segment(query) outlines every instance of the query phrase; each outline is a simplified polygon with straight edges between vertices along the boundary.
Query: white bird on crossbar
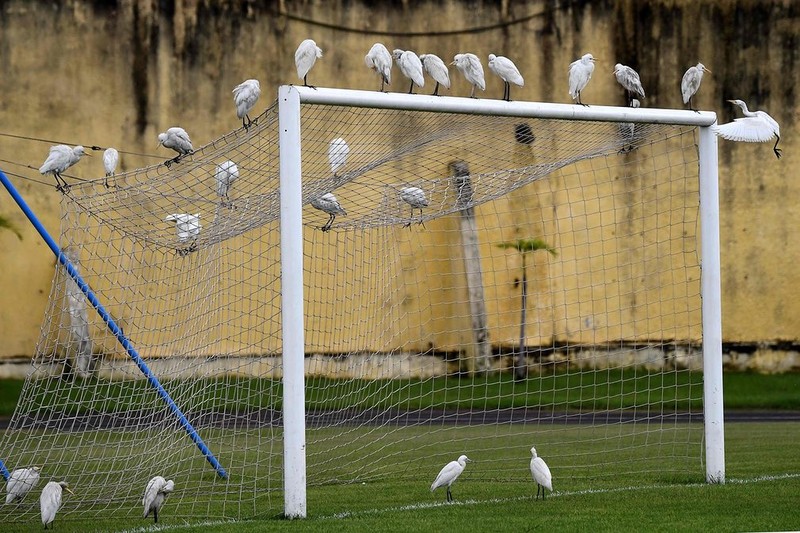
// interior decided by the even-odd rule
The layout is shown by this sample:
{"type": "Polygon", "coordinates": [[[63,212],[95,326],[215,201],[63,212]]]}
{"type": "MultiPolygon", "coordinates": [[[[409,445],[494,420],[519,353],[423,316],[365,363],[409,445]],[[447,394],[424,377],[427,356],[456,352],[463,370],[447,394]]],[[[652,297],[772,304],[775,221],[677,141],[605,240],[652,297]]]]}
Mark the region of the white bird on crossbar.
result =
{"type": "Polygon", "coordinates": [[[741,100],[727,100],[733,104],[739,106],[745,117],[736,119],[732,122],[713,127],[714,132],[719,136],[727,140],[747,142],[769,142],[774,136],[776,140],[773,150],[778,160],[782,155],[782,150],[777,147],[780,140],[780,126],[770,115],[763,111],[749,111],[745,102],[741,100]]]}
{"type": "Polygon", "coordinates": [[[375,43],[368,52],[365,57],[365,63],[367,67],[375,71],[381,78],[381,84],[380,91],[383,92],[385,85],[390,85],[391,80],[392,56],[386,47],[381,43],[375,43]]]}
{"type": "Polygon", "coordinates": [[[434,54],[421,54],[419,57],[422,63],[424,70],[436,81],[436,85],[432,95],[438,96],[439,85],[441,85],[448,89],[450,88],[451,84],[449,76],[449,71],[443,60],[434,54]]]}
{"type": "Polygon", "coordinates": [[[454,60],[451,64],[456,66],[468,82],[472,85],[471,98],[475,98],[475,88],[485,91],[485,80],[484,71],[480,59],[474,54],[468,53],[454,55],[454,60]]]}
{"type": "Polygon", "coordinates": [[[632,99],[637,96],[641,98],[645,98],[645,92],[641,83],[640,76],[635,70],[630,67],[617,63],[614,70],[614,74],[619,84],[626,90],[627,104],[630,106],[632,99]]]}
{"type": "Polygon", "coordinates": [[[303,80],[305,86],[316,88],[307,84],[307,77],[308,73],[314,65],[317,59],[323,57],[322,49],[311,39],[306,39],[300,43],[295,53],[295,61],[298,77],[303,80]]]}
{"type": "Polygon", "coordinates": [[[466,463],[471,461],[466,455],[462,455],[456,460],[451,462],[444,466],[437,476],[430,488],[431,492],[440,487],[445,486],[447,487],[447,502],[452,502],[453,500],[451,490],[451,486],[462,473],[465,469],[466,463]]]}
{"type": "Polygon", "coordinates": [[[701,84],[704,72],[712,73],[701,62],[696,65],[689,68],[684,75],[681,82],[681,91],[683,102],[684,104],[688,104],[690,110],[696,110],[692,108],[691,99],[693,95],[697,93],[701,84]]]}
{"type": "Polygon", "coordinates": [[[143,518],[147,518],[151,511],[154,517],[154,523],[158,523],[158,514],[163,506],[166,498],[168,494],[174,491],[174,484],[173,480],[166,480],[161,476],[155,476],[147,484],[142,501],[144,509],[143,518]]]}
{"type": "Polygon", "coordinates": [[[394,49],[393,56],[395,62],[404,76],[411,80],[410,86],[408,94],[412,94],[415,83],[418,87],[424,87],[424,82],[423,67],[420,59],[415,52],[409,50],[405,51],[400,49],[394,49]]]}
{"type": "Polygon", "coordinates": [[[595,59],[591,53],[586,53],[581,58],[569,64],[569,93],[573,100],[577,100],[577,104],[586,106],[581,100],[581,93],[591,79],[595,66],[595,59]]]}
{"type": "Polygon", "coordinates": [[[515,64],[509,59],[503,56],[497,56],[494,54],[489,54],[488,59],[488,63],[489,69],[503,80],[504,84],[504,91],[503,100],[510,101],[510,84],[512,83],[520,87],[524,87],[524,80],[515,64]]]}

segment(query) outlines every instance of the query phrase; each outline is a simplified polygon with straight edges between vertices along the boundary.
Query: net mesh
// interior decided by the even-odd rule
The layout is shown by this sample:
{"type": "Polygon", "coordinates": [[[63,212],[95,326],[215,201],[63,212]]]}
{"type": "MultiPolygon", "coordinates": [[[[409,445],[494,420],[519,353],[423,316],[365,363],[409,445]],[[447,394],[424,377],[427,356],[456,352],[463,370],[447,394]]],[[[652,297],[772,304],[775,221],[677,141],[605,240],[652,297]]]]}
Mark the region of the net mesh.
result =
{"type": "MultiPolygon", "coordinates": [[[[698,152],[693,128],[304,105],[301,110],[306,336],[307,468],[309,489],[386,479],[431,482],[441,466],[464,452],[474,460],[461,479],[502,484],[513,497],[516,482],[530,482],[527,466],[532,444],[545,457],[559,487],[587,488],[632,474],[657,480],[677,476],[701,476],[701,425],[690,422],[701,413],[699,258],[698,253],[698,152]],[[426,198],[410,205],[400,193],[417,186],[426,198]]],[[[37,465],[44,481],[67,479],[77,494],[66,499],[59,517],[140,516],[143,488],[154,474],[176,481],[162,516],[240,518],[275,515],[282,507],[282,423],[277,103],[248,128],[225,135],[169,167],[158,164],[115,176],[107,189],[102,177],[74,187],[64,196],[61,243],[70,259],[228,474],[220,478],[154,389],[60,267],[56,273],[35,358],[8,430],[0,436],[0,449],[8,469],[37,465]],[[225,161],[235,162],[238,176],[225,188],[214,178],[225,161]],[[196,215],[182,226],[169,215],[196,215]]],[[[36,498],[30,496],[6,515],[15,521],[39,513],[36,498]]]]}

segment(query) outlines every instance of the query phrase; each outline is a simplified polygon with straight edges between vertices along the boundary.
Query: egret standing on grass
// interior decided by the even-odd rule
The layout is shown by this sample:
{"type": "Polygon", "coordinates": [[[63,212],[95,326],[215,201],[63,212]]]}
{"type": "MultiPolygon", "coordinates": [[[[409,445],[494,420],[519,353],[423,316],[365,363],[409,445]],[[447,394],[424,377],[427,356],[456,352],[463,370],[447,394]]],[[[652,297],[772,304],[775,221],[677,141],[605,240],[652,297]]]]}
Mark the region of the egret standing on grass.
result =
{"type": "MultiPolygon", "coordinates": [[[[415,209],[420,209],[420,219],[419,223],[422,224],[422,209],[428,206],[429,202],[423,189],[415,186],[408,187],[403,187],[400,191],[400,198],[409,205],[411,206],[411,218],[413,219],[415,209]]],[[[411,219],[405,226],[406,227],[410,227],[411,223],[411,219]]]]}
{"type": "Polygon", "coordinates": [[[40,498],[41,519],[45,529],[54,521],[56,514],[60,508],[62,503],[62,496],[63,490],[73,494],[66,481],[57,482],[51,481],[44,486],[40,498]]]}
{"type": "Polygon", "coordinates": [[[454,60],[451,64],[456,66],[462,73],[467,81],[472,85],[472,90],[469,98],[475,98],[475,88],[485,91],[485,80],[483,68],[479,58],[472,53],[456,54],[454,60]]]}
{"type": "Polygon", "coordinates": [[[40,469],[36,467],[15,469],[11,473],[6,484],[6,504],[16,501],[20,501],[38,484],[40,477],[40,469]]]}
{"type": "Polygon", "coordinates": [[[68,190],[69,186],[60,174],[77,163],[83,155],[87,155],[84,150],[83,146],[78,145],[72,148],[65,145],[56,145],[51,147],[48,156],[42,165],[39,170],[42,175],[50,173],[56,178],[57,190],[61,191],[68,190]]]}
{"type": "Polygon", "coordinates": [[[248,79],[235,87],[232,92],[234,102],[237,112],[237,117],[242,120],[242,124],[245,129],[249,128],[252,121],[249,116],[249,112],[252,110],[261,94],[260,84],[258,80],[254,79],[248,79]]]}
{"type": "Polygon", "coordinates": [[[304,81],[304,85],[315,89],[315,87],[307,84],[307,77],[308,73],[314,65],[317,59],[322,57],[322,49],[316,45],[315,41],[311,39],[306,39],[300,43],[295,53],[295,61],[298,77],[304,81]]]}
{"type": "Polygon", "coordinates": [[[168,222],[175,222],[178,241],[183,244],[191,242],[191,244],[187,247],[177,249],[178,254],[182,256],[186,255],[192,252],[196,251],[196,240],[202,228],[200,221],[200,213],[195,214],[178,213],[168,215],[164,220],[168,222]]]}
{"type": "Polygon", "coordinates": [[[449,76],[449,71],[443,60],[434,54],[421,54],[419,57],[422,63],[424,70],[436,81],[436,85],[432,95],[438,96],[439,85],[441,85],[448,89],[450,88],[451,84],[449,76]]]}
{"type": "Polygon", "coordinates": [[[614,70],[614,74],[619,84],[626,90],[627,104],[630,105],[633,98],[637,96],[641,98],[645,98],[645,92],[641,83],[639,74],[635,70],[630,67],[617,63],[614,70]]]}
{"type": "Polygon", "coordinates": [[[393,52],[393,57],[403,75],[411,80],[411,82],[408,94],[413,94],[414,83],[420,88],[424,86],[424,78],[422,64],[420,59],[412,50],[404,51],[396,48],[393,52]]]}
{"type": "Polygon", "coordinates": [[[328,192],[310,202],[313,207],[326,213],[329,215],[329,220],[320,228],[324,233],[330,230],[336,216],[337,215],[341,215],[346,216],[346,211],[341,206],[333,193],[328,192]]]}
{"type": "Polygon", "coordinates": [[[384,85],[390,85],[391,77],[392,55],[382,43],[375,43],[368,52],[365,57],[365,63],[367,67],[375,71],[381,78],[380,92],[384,92],[384,85]]]}
{"type": "Polygon", "coordinates": [[[516,66],[511,60],[503,56],[497,56],[494,54],[489,54],[488,59],[488,63],[489,69],[503,80],[504,84],[504,91],[503,100],[510,101],[510,84],[513,83],[520,87],[524,86],[524,80],[516,66]]]}
{"type": "Polygon", "coordinates": [[[696,65],[689,68],[684,75],[681,82],[681,92],[684,104],[688,104],[690,110],[698,111],[692,107],[691,100],[692,96],[698,92],[705,71],[711,73],[701,62],[696,65]]]}
{"type": "Polygon", "coordinates": [[[330,141],[328,149],[328,156],[332,174],[336,177],[338,170],[345,166],[350,149],[346,141],[342,138],[337,138],[330,141]]]}
{"type": "Polygon", "coordinates": [[[595,66],[595,59],[591,53],[586,53],[581,58],[569,64],[569,92],[573,100],[577,100],[577,104],[587,106],[581,100],[581,93],[591,79],[595,66]]]}
{"type": "Polygon", "coordinates": [[[713,127],[714,132],[719,136],[727,140],[749,142],[769,142],[774,136],[776,140],[773,150],[779,160],[782,155],[782,150],[777,147],[780,140],[780,126],[770,115],[763,111],[749,111],[745,102],[737,99],[727,101],[742,108],[744,117],[736,119],[732,122],[713,127]]]}
{"type": "Polygon", "coordinates": [[[545,498],[545,489],[546,489],[552,492],[552,478],[550,470],[544,460],[540,457],[538,457],[535,447],[531,447],[531,452],[532,458],[530,462],[530,469],[533,479],[537,484],[537,492],[536,499],[538,500],[540,489],[541,491],[543,501],[545,498]]]}
{"type": "Polygon", "coordinates": [[[147,518],[152,510],[154,518],[154,523],[158,523],[158,514],[163,506],[167,495],[174,491],[174,484],[173,480],[166,480],[161,476],[154,476],[148,483],[145,490],[142,502],[144,507],[144,511],[143,518],[147,518]]]}
{"type": "Polygon", "coordinates": [[[447,487],[447,502],[452,502],[453,500],[451,490],[451,486],[465,469],[466,463],[472,461],[465,455],[461,455],[458,459],[445,465],[439,473],[431,486],[431,492],[440,487],[445,486],[447,487]]]}
{"type": "Polygon", "coordinates": [[[177,127],[171,127],[165,132],[158,134],[158,144],[173,150],[179,154],[176,157],[165,162],[165,165],[169,168],[171,164],[179,162],[182,156],[193,153],[193,146],[188,134],[183,128],[177,127]]]}
{"type": "Polygon", "coordinates": [[[103,157],[103,161],[105,173],[105,181],[104,183],[107,188],[109,187],[108,178],[114,176],[116,168],[118,164],[119,160],[119,154],[117,150],[113,148],[107,148],[104,152],[103,157]]]}
{"type": "Polygon", "coordinates": [[[223,197],[222,206],[230,205],[228,193],[234,181],[238,179],[239,175],[239,171],[237,166],[233,161],[227,160],[216,167],[215,174],[216,189],[218,196],[223,197]]]}

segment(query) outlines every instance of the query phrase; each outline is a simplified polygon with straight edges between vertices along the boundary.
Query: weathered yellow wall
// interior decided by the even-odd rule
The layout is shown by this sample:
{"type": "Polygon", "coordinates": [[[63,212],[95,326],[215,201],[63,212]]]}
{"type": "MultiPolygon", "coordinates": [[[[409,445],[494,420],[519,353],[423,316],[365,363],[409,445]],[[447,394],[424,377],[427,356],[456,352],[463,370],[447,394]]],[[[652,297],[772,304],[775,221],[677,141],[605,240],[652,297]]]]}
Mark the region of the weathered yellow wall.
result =
{"type": "MultiPolygon", "coordinates": [[[[309,80],[320,86],[377,89],[377,77],[363,66],[363,55],[375,41],[420,52],[431,51],[446,59],[461,51],[504,54],[515,60],[526,79],[526,86],[513,92],[514,99],[567,102],[567,64],[589,50],[599,59],[594,77],[583,96],[587,103],[623,105],[623,95],[610,73],[616,61],[635,66],[641,73],[649,107],[681,107],[678,82],[685,68],[701,59],[711,70],[695,102],[700,108],[717,111],[721,123],[736,116],[726,98],[742,98],[756,108],[766,109],[782,124],[784,159],[776,160],[768,146],[720,142],[720,187],[722,235],[724,339],[731,342],[800,342],[800,240],[796,236],[800,210],[800,181],[795,130],[797,87],[800,80],[800,4],[790,0],[692,2],[681,0],[594,2],[521,1],[517,2],[271,2],[267,3],[121,0],[114,6],[78,0],[59,2],[6,1],[0,8],[0,132],[91,145],[124,147],[126,151],[166,156],[164,149],[155,149],[156,134],[180,123],[200,145],[236,127],[230,89],[245,78],[258,77],[265,91],[258,112],[280,84],[296,82],[292,52],[302,39],[312,36],[325,51],[309,80]],[[483,31],[450,33],[455,30],[491,26],[504,22],[508,25],[483,31]],[[375,35],[369,31],[414,32],[413,36],[375,35]],[[301,17],[339,27],[368,31],[351,31],[301,21],[301,17]],[[279,9],[295,18],[275,14],[279,9]]],[[[53,275],[54,259],[7,195],[0,193],[0,212],[23,230],[22,242],[12,232],[0,231],[0,358],[33,354],[53,275]]],[[[0,167],[9,174],[52,234],[59,234],[59,193],[26,178],[50,183],[36,172],[50,144],[4,136],[0,138],[0,167]]],[[[545,188],[533,188],[509,202],[558,203],[545,188]]],[[[102,170],[99,156],[70,169],[77,177],[96,177],[102,170]]],[[[463,282],[431,271],[443,292],[463,290],[463,282]]],[[[154,162],[152,157],[124,157],[123,171],[154,162]]],[[[487,97],[499,97],[503,90],[500,81],[487,73],[487,97]]],[[[455,74],[451,95],[468,95],[467,83],[455,74]]],[[[513,331],[494,331],[492,339],[513,337],[513,331]]],[[[435,239],[437,226],[432,224],[426,239],[435,239]]],[[[532,221],[529,234],[540,230],[532,221]]]]}

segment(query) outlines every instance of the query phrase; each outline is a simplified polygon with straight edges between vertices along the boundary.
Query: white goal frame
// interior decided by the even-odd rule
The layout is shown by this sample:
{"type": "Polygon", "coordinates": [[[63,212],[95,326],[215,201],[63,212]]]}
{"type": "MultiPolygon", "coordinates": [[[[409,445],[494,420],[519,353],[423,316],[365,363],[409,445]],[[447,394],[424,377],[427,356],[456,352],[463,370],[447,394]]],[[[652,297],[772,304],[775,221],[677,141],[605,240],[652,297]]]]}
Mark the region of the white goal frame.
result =
{"type": "Polygon", "coordinates": [[[354,107],[588,121],[667,124],[699,127],[699,175],[701,254],[702,341],[703,367],[703,403],[706,479],[707,483],[725,483],[722,364],[721,293],[717,139],[710,127],[716,124],[716,113],[700,111],[576,105],[419,95],[291,86],[280,86],[278,94],[279,110],[280,206],[283,361],[284,479],[284,513],[287,518],[305,518],[306,508],[303,264],[301,141],[300,104],[315,104],[354,107]]]}

